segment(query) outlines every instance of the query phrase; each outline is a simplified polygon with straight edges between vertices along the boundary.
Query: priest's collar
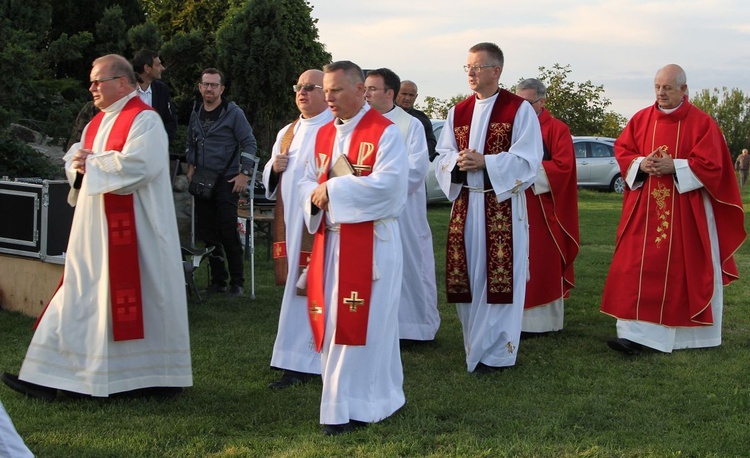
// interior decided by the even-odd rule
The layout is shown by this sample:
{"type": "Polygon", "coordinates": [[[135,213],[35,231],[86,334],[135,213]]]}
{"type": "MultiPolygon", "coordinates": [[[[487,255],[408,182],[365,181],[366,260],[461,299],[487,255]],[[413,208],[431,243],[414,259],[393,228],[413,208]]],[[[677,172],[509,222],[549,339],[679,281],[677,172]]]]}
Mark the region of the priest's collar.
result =
{"type": "Polygon", "coordinates": [[[338,118],[335,119],[335,124],[338,125],[346,124],[350,122],[350,121],[359,117],[371,109],[371,108],[368,103],[364,103],[362,107],[360,109],[355,115],[350,118],[346,119],[338,118]]]}
{"type": "Polygon", "coordinates": [[[676,111],[677,110],[683,105],[684,101],[684,99],[677,107],[673,108],[666,109],[661,107],[657,104],[658,110],[666,114],[670,114],[676,111]]]}

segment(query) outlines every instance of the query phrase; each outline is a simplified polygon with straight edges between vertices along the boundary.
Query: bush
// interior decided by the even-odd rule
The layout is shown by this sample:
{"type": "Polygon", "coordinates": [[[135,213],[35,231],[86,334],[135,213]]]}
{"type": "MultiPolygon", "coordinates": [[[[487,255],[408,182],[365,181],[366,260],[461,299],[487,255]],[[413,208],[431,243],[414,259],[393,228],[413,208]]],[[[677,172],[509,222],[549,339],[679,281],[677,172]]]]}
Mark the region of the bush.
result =
{"type": "Polygon", "coordinates": [[[45,179],[60,179],[65,177],[64,170],[60,167],[53,164],[50,159],[43,154],[35,150],[25,143],[19,140],[12,135],[9,129],[5,129],[0,132],[0,176],[7,176],[11,178],[24,177],[39,177],[45,179]]]}

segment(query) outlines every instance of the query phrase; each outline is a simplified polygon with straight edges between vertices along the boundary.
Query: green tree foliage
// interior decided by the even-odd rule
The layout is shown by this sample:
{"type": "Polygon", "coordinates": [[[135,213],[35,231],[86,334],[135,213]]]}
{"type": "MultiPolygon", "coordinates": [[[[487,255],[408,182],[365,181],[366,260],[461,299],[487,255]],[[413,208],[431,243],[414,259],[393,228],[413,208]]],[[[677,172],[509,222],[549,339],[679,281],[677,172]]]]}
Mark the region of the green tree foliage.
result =
{"type": "Polygon", "coordinates": [[[142,5],[148,16],[156,25],[160,33],[164,37],[170,38],[180,33],[188,34],[195,31],[201,31],[211,44],[214,40],[213,35],[219,28],[228,12],[244,3],[252,3],[241,0],[140,0],[142,5]]]}
{"type": "Polygon", "coordinates": [[[713,117],[720,127],[726,139],[731,153],[735,158],[743,148],[750,148],[750,97],[744,95],[742,91],[736,88],[728,89],[722,86],[721,90],[714,88],[713,90],[703,89],[691,97],[691,102],[696,106],[713,117]]]}
{"type": "Polygon", "coordinates": [[[145,22],[130,28],[127,33],[127,39],[131,49],[137,52],[137,51],[142,49],[159,50],[162,46],[163,41],[154,22],[147,20],[145,22]]]}
{"type": "Polygon", "coordinates": [[[227,74],[231,88],[231,97],[244,108],[262,149],[269,150],[279,129],[297,115],[291,87],[303,71],[312,68],[321,68],[332,59],[318,39],[317,21],[311,17],[312,6],[305,0],[255,0],[248,2],[229,17],[217,33],[216,44],[219,66],[227,74]]]}
{"type": "Polygon", "coordinates": [[[123,18],[122,8],[116,5],[105,9],[101,19],[96,23],[95,28],[97,41],[96,48],[97,55],[116,54],[125,55],[126,47],[127,25],[123,18]]]}
{"type": "Polygon", "coordinates": [[[617,125],[625,119],[607,110],[612,102],[604,96],[604,85],[594,85],[589,79],[581,84],[567,79],[572,71],[569,65],[563,66],[556,62],[550,69],[539,67],[540,74],[536,77],[547,86],[547,97],[545,105],[551,114],[568,125],[573,135],[592,135],[617,137],[625,124],[617,125]]]}
{"type": "Polygon", "coordinates": [[[446,119],[449,110],[455,105],[469,96],[465,94],[458,94],[448,100],[444,99],[440,99],[430,96],[425,97],[424,101],[424,105],[420,104],[416,104],[417,109],[424,111],[426,115],[432,119],[446,119]]]}

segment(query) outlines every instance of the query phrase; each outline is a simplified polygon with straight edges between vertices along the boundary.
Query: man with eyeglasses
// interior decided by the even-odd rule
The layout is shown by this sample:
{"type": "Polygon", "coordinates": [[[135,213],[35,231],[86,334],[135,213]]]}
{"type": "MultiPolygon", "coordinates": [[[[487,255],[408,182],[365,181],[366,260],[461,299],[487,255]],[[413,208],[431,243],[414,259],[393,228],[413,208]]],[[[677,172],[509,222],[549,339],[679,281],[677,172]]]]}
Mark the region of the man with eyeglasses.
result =
{"type": "Polygon", "coordinates": [[[415,108],[414,104],[418,95],[418,89],[416,83],[409,80],[405,80],[401,82],[396,101],[396,104],[409,114],[418,119],[422,124],[425,132],[425,136],[428,148],[429,156],[429,160],[432,162],[437,155],[435,149],[437,142],[430,119],[425,113],[415,108]]]}
{"type": "Polygon", "coordinates": [[[543,148],[539,122],[532,107],[521,98],[498,87],[504,62],[503,53],[495,43],[480,43],[470,48],[465,69],[473,95],[450,109],[437,149],[436,177],[443,192],[454,202],[450,220],[446,259],[446,284],[448,302],[455,302],[463,330],[467,370],[479,374],[487,374],[515,365],[519,345],[528,266],[528,219],[526,214],[525,189],[534,183],[541,160],[543,148]]]}
{"type": "Polygon", "coordinates": [[[137,52],[133,59],[133,66],[137,76],[139,85],[138,90],[138,94],[145,103],[154,108],[161,117],[167,132],[170,147],[175,139],[177,131],[177,116],[173,109],[169,89],[166,84],[160,81],[164,68],[158,54],[155,51],[144,49],[137,52]]]}
{"type": "Polygon", "coordinates": [[[192,375],[184,279],[167,156],[167,136],[159,115],[137,97],[135,76],[131,64],[121,55],[107,55],[94,60],[89,88],[99,112],[85,128],[82,141],[73,145],[65,156],[65,170],[72,187],[67,201],[76,208],[68,241],[63,280],[37,323],[35,332],[18,376],[4,373],[1,379],[11,388],[28,396],[50,401],[56,398],[59,390],[100,397],[126,392],[173,396],[192,384],[192,375]]]}
{"type": "Polygon", "coordinates": [[[401,301],[399,305],[399,333],[402,349],[418,342],[433,341],[440,324],[440,318],[437,306],[437,296],[432,236],[426,214],[426,202],[425,179],[429,165],[426,142],[423,128],[417,118],[409,114],[395,104],[396,88],[403,87],[398,76],[387,67],[369,71],[365,83],[365,97],[369,105],[395,124],[401,133],[408,153],[409,169],[409,179],[406,206],[398,218],[401,235],[404,262],[401,301]]]}
{"type": "Polygon", "coordinates": [[[396,219],[404,207],[407,194],[408,160],[403,141],[396,126],[364,102],[365,86],[361,68],[351,61],[338,61],[326,66],[323,84],[327,102],[335,117],[334,121],[320,128],[316,140],[314,160],[310,160],[299,184],[306,226],[315,236],[307,277],[308,311],[316,350],[321,352],[322,389],[320,419],[326,435],[338,435],[389,417],[404,404],[403,377],[398,338],[398,312],[403,268],[399,223],[396,219]]]}
{"type": "Polygon", "coordinates": [[[209,263],[211,274],[210,284],[206,291],[208,294],[225,293],[230,297],[241,297],[244,292],[244,269],[243,250],[237,229],[237,213],[239,194],[246,189],[253,165],[250,159],[243,156],[241,152],[255,155],[257,147],[255,137],[243,111],[236,103],[228,101],[221,96],[225,90],[224,76],[217,68],[207,68],[201,74],[201,80],[198,85],[203,101],[191,114],[187,132],[187,148],[186,159],[188,166],[186,177],[190,183],[197,168],[204,168],[220,174],[216,182],[215,189],[210,199],[194,198],[197,236],[207,247],[216,247],[209,255],[209,263]]]}
{"type": "Polygon", "coordinates": [[[283,371],[281,377],[268,386],[272,389],[282,389],[307,382],[319,376],[321,371],[320,357],[311,344],[313,335],[308,321],[306,289],[298,287],[299,278],[307,267],[312,248],[312,235],[304,228],[303,213],[297,203],[300,197],[298,184],[309,161],[314,161],[315,140],[320,127],[333,121],[333,115],[328,108],[323,90],[323,71],[311,68],[300,75],[297,84],[291,86],[295,93],[295,102],[300,112],[300,117],[279,131],[271,155],[263,170],[263,181],[266,191],[266,197],[276,201],[274,212],[274,243],[273,247],[276,281],[276,285],[285,285],[279,316],[279,324],[271,360],[271,367],[283,371]]]}
{"type": "Polygon", "coordinates": [[[537,115],[541,127],[544,151],[542,163],[533,185],[525,190],[526,196],[530,238],[529,257],[530,278],[526,285],[526,293],[521,336],[530,336],[562,330],[564,322],[564,298],[569,297],[569,292],[574,286],[574,275],[573,264],[579,249],[579,240],[576,165],[574,148],[570,131],[565,123],[551,116],[545,105],[547,89],[539,79],[530,78],[522,81],[516,86],[516,94],[528,101],[537,115]]]}

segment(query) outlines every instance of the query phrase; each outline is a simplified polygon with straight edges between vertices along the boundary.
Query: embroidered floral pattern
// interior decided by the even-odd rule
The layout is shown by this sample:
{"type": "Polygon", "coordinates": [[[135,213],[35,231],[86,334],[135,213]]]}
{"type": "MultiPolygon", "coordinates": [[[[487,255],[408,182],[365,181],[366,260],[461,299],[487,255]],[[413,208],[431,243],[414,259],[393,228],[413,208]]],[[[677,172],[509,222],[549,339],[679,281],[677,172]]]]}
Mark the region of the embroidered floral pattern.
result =
{"type": "Polygon", "coordinates": [[[670,226],[670,221],[671,211],[667,209],[667,200],[671,195],[671,190],[665,187],[663,183],[660,180],[657,184],[657,188],[652,191],[651,194],[655,201],[656,205],[656,212],[658,220],[656,231],[657,235],[654,241],[657,247],[668,238],[667,232],[670,226]]]}
{"type": "Polygon", "coordinates": [[[457,145],[458,151],[462,151],[468,147],[468,141],[469,125],[463,126],[457,126],[454,128],[454,132],[457,145]]]}
{"type": "Polygon", "coordinates": [[[512,217],[511,204],[509,200],[498,203],[494,193],[488,193],[484,204],[487,208],[486,216],[487,244],[487,265],[488,303],[512,303],[513,278],[512,217]],[[490,299],[494,295],[502,295],[502,299],[490,299]]]}
{"type": "Polygon", "coordinates": [[[486,155],[497,154],[506,151],[506,145],[510,145],[511,141],[510,140],[512,125],[509,123],[490,123],[489,125],[487,143],[488,151],[484,151],[486,155]]]}

